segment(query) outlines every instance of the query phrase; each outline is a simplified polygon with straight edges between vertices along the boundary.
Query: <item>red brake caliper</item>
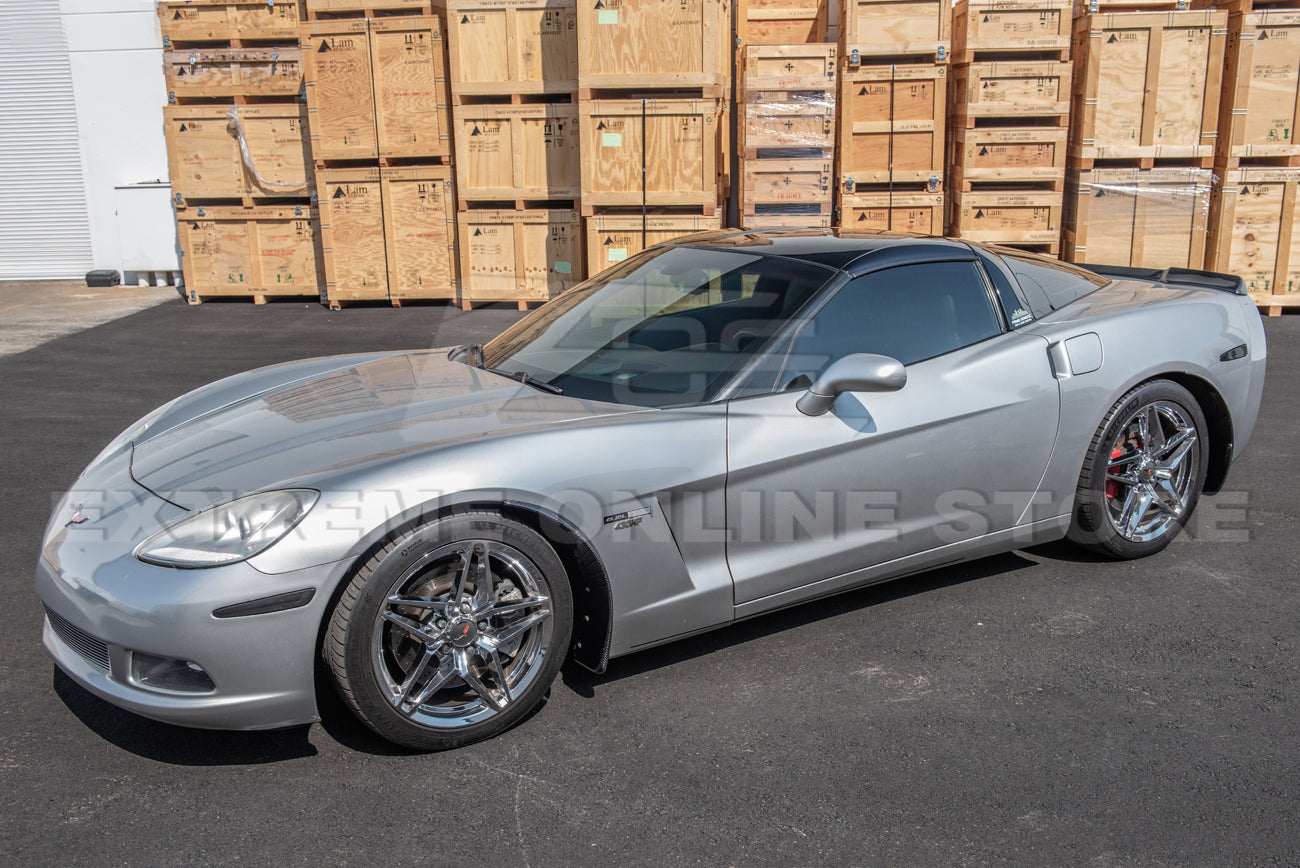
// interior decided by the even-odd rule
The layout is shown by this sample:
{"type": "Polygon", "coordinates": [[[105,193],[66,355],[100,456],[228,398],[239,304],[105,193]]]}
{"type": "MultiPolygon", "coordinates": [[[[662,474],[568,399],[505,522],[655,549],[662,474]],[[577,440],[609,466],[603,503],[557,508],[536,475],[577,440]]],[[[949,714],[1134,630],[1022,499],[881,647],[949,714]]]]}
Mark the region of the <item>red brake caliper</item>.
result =
{"type": "MultiPolygon", "coordinates": [[[[1119,491],[1119,483],[1112,479],[1107,479],[1105,483],[1105,494],[1107,498],[1113,498],[1117,496],[1119,491]]],[[[1120,458],[1123,454],[1123,450],[1117,447],[1113,449],[1110,459],[1114,461],[1120,458]]],[[[1113,470],[1115,465],[1111,465],[1109,469],[1113,470]]]]}

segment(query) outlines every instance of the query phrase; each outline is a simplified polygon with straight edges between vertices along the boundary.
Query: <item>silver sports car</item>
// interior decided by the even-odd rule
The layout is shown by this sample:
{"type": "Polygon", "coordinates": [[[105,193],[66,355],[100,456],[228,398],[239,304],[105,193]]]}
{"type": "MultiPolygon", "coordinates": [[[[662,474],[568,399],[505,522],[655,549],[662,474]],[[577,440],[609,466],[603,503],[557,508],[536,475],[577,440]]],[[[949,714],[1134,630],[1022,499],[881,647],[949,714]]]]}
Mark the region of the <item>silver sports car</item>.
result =
{"type": "Polygon", "coordinates": [[[1202,493],[1217,491],[1254,429],[1266,369],[1261,318],[1236,277],[1195,271],[1073,266],[1019,252],[936,238],[787,230],[707,233],[651,248],[552,301],[483,346],[311,359],[247,372],[192,392],[149,414],[102,450],[57,507],[47,529],[35,583],[46,608],[43,643],[67,675],[99,697],[150,718],[199,727],[261,730],[317,720],[317,668],[329,673],[347,705],[383,738],[422,749],[454,747],[501,732],[539,705],[566,657],[599,672],[611,658],[828,594],[1062,537],[1114,558],[1157,553],[1182,529],[1202,493]]]}

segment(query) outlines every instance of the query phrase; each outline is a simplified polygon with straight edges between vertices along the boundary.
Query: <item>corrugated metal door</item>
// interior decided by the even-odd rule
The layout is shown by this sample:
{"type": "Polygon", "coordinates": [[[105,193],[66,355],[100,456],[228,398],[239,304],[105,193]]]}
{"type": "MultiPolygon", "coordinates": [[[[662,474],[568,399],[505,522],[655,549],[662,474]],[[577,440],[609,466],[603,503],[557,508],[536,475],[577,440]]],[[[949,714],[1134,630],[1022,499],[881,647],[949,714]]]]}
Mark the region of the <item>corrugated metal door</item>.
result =
{"type": "Polygon", "coordinates": [[[57,0],[0,0],[0,280],[80,277],[93,267],[92,253],[69,58],[57,0]]]}

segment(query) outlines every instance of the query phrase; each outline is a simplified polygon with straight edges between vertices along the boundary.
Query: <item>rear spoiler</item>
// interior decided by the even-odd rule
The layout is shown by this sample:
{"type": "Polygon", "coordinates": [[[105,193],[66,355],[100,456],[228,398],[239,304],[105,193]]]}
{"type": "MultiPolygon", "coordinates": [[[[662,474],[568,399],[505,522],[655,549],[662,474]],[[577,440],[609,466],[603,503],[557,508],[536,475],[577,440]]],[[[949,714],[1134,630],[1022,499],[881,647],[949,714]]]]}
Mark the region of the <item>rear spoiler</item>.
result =
{"type": "Polygon", "coordinates": [[[1153,269],[1106,265],[1079,263],[1078,266],[1103,276],[1121,278],[1133,278],[1153,281],[1168,285],[1181,285],[1212,289],[1243,296],[1248,294],[1244,281],[1239,276],[1183,268],[1153,269]]]}

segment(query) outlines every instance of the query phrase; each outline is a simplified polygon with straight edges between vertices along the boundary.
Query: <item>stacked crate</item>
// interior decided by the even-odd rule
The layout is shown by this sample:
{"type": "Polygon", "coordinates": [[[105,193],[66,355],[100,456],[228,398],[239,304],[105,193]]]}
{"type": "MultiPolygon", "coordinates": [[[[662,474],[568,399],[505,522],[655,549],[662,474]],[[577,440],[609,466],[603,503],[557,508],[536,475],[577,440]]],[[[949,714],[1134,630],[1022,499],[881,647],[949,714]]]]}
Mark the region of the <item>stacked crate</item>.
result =
{"type": "Polygon", "coordinates": [[[839,140],[836,191],[839,226],[851,230],[884,230],[942,234],[944,207],[944,142],[951,42],[952,11],[948,0],[840,0],[839,140]]]}
{"type": "Polygon", "coordinates": [[[228,0],[190,0],[158,4],[167,92],[164,122],[187,298],[193,305],[214,297],[245,297],[261,303],[274,296],[317,296],[320,282],[319,217],[310,197],[311,162],[301,93],[304,75],[296,37],[302,10],[298,0],[232,2],[228,0]]]}
{"type": "Polygon", "coordinates": [[[452,0],[447,8],[456,157],[462,306],[468,309],[476,302],[512,301],[524,310],[530,302],[545,301],[585,279],[580,218],[575,204],[581,192],[577,101],[577,7],[574,0],[452,0]]]}
{"type": "Polygon", "coordinates": [[[955,9],[951,115],[952,127],[948,143],[949,235],[1058,255],[1062,223],[1072,66],[1070,59],[1072,0],[962,0],[955,9]]]}
{"type": "Polygon", "coordinates": [[[405,0],[306,0],[307,21],[301,26],[309,129],[319,203],[325,283],[323,298],[333,309],[355,301],[387,301],[396,306],[413,299],[453,299],[456,294],[455,188],[451,164],[451,132],[443,20],[428,3],[405,0]]]}
{"type": "Polygon", "coordinates": [[[1122,6],[1079,7],[1076,11],[1073,46],[1076,69],[1068,159],[1063,258],[1076,262],[1093,262],[1142,267],[1204,267],[1228,13],[1215,10],[1188,10],[1172,5],[1129,0],[1122,6]]]}
{"type": "Polygon", "coordinates": [[[830,226],[832,222],[836,120],[837,47],[832,44],[743,45],[737,91],[740,166],[739,170],[738,207],[740,226],[747,229],[787,226],[830,226]]]}
{"type": "Polygon", "coordinates": [[[1258,304],[1273,315],[1300,302],[1300,213],[1296,208],[1297,187],[1300,183],[1300,135],[1295,126],[1300,117],[1300,9],[1294,1],[1266,8],[1249,0],[1237,0],[1229,6],[1227,56],[1215,156],[1216,181],[1211,200],[1206,268],[1242,275],[1258,304]]]}
{"type": "Polygon", "coordinates": [[[675,224],[683,234],[720,217],[719,206],[725,202],[729,185],[729,87],[731,59],[731,13],[728,0],[616,0],[580,0],[577,6],[578,113],[581,213],[587,221],[587,235],[602,239],[590,258],[592,273],[616,264],[651,243],[652,231],[668,232],[675,224]]]}

